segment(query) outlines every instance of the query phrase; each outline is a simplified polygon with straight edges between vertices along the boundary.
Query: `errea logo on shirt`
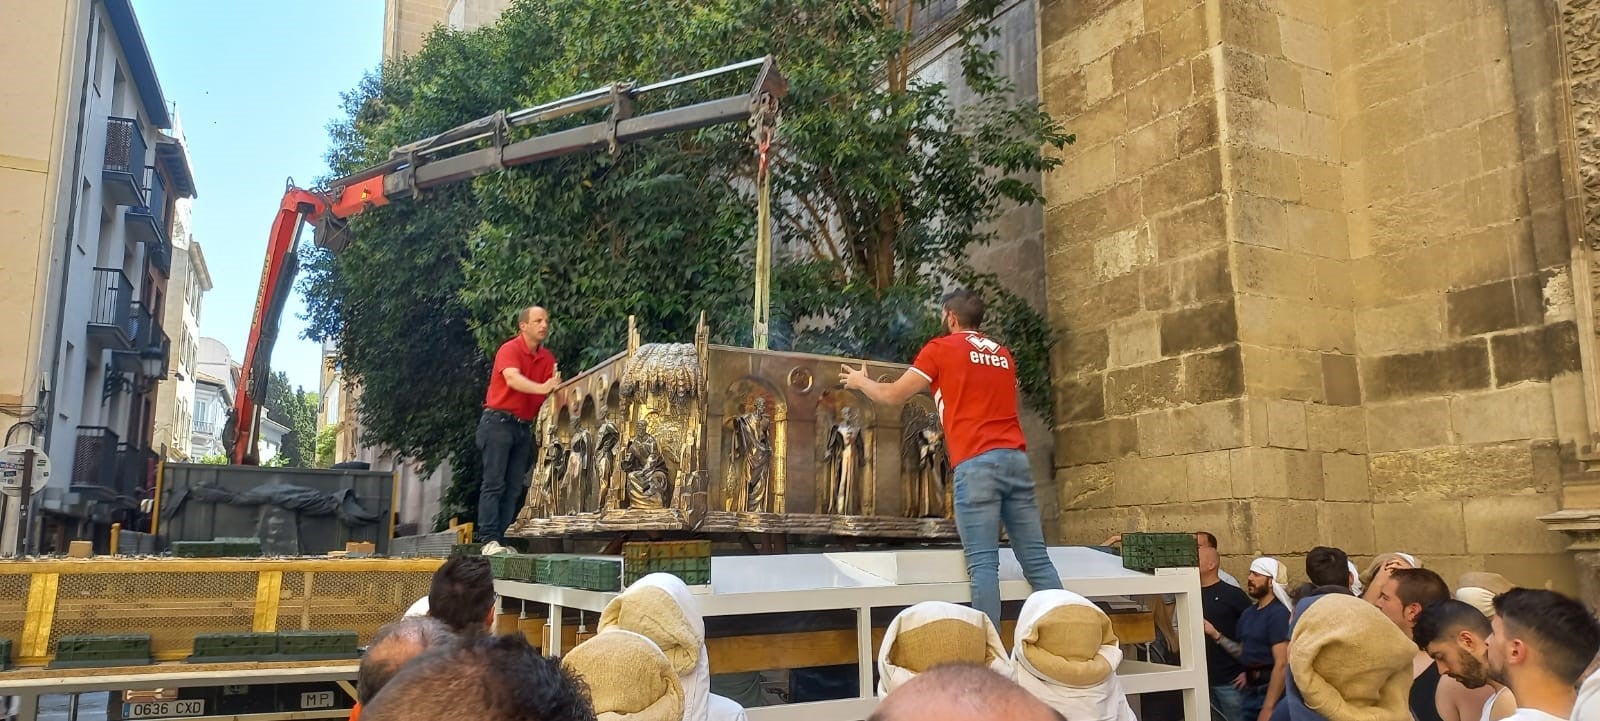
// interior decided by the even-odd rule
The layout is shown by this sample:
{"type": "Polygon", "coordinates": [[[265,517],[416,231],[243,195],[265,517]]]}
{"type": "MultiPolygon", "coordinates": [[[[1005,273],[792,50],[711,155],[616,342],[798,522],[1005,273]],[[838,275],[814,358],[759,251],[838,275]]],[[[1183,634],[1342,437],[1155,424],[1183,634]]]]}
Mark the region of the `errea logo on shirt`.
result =
{"type": "Polygon", "coordinates": [[[1000,344],[990,339],[981,337],[974,334],[969,334],[966,339],[975,349],[969,353],[969,361],[974,364],[1009,369],[1009,362],[1007,358],[999,354],[1000,344]]]}

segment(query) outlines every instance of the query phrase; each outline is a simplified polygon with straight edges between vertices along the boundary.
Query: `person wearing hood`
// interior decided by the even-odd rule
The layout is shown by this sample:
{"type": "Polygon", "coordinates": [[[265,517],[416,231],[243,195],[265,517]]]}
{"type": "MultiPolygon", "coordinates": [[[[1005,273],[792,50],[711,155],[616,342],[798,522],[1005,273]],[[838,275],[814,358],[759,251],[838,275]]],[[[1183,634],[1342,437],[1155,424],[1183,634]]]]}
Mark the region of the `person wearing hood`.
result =
{"type": "Polygon", "coordinates": [[[1269,721],[1274,707],[1282,697],[1288,660],[1289,625],[1291,606],[1285,585],[1287,574],[1283,564],[1275,558],[1259,557],[1252,562],[1246,581],[1246,593],[1256,602],[1244,611],[1237,624],[1239,656],[1246,678],[1241,704],[1242,721],[1269,721]]]}
{"type": "Polygon", "coordinates": [[[1487,572],[1468,572],[1459,577],[1454,599],[1470,604],[1488,618],[1492,618],[1495,614],[1493,600],[1497,596],[1510,590],[1514,587],[1505,577],[1497,573],[1487,572]]]}
{"type": "Polygon", "coordinates": [[[986,667],[1006,678],[1012,677],[1009,659],[997,631],[986,613],[976,609],[947,602],[932,601],[915,604],[901,611],[890,622],[880,646],[878,661],[879,679],[878,696],[887,696],[919,675],[935,667],[950,664],[973,664],[986,667]]]}
{"type": "Polygon", "coordinates": [[[667,657],[653,641],[640,634],[612,627],[579,644],[562,658],[562,666],[585,683],[598,721],[681,721],[684,717],[684,691],[681,682],[667,657]]]}
{"type": "Polygon", "coordinates": [[[1334,592],[1301,599],[1289,647],[1289,664],[1293,674],[1293,689],[1284,701],[1290,721],[1409,721],[1412,717],[1407,703],[1415,645],[1374,607],[1355,596],[1334,592]]]}
{"type": "Polygon", "coordinates": [[[710,675],[708,654],[706,649],[704,621],[688,588],[679,577],[663,573],[652,573],[637,581],[612,600],[603,610],[597,628],[600,633],[613,628],[631,631],[649,639],[666,655],[681,683],[684,697],[683,721],[743,721],[746,717],[743,709],[735,701],[709,693],[710,675]]]}
{"type": "Polygon", "coordinates": [[[1077,721],[1136,721],[1115,671],[1124,658],[1109,617],[1099,608],[1083,597],[1065,590],[1047,590],[1033,593],[1023,606],[1017,623],[1011,657],[1012,677],[1015,682],[1067,718],[1077,721]]]}

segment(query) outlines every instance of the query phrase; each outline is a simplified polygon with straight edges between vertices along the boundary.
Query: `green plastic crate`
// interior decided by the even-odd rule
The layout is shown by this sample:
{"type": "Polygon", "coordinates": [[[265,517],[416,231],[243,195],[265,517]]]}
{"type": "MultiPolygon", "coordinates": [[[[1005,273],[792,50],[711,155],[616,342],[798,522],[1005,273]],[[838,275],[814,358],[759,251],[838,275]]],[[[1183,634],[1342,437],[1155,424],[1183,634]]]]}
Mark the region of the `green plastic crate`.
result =
{"type": "Polygon", "coordinates": [[[1122,556],[1123,566],[1128,569],[1147,571],[1167,567],[1193,567],[1198,565],[1198,544],[1194,535],[1186,533],[1125,533],[1122,537],[1122,556]]]}
{"type": "Polygon", "coordinates": [[[171,545],[173,555],[178,557],[193,558],[213,558],[224,557],[225,544],[215,541],[174,541],[171,545]]]}
{"type": "Polygon", "coordinates": [[[482,554],[483,543],[469,543],[467,544],[457,544],[453,545],[449,557],[480,555],[482,554]]]}
{"type": "Polygon", "coordinates": [[[269,660],[279,652],[278,633],[216,633],[197,635],[194,640],[193,651],[186,661],[192,663],[205,662],[269,660]]]}
{"type": "Polygon", "coordinates": [[[578,587],[588,590],[613,592],[620,590],[620,582],[621,570],[619,561],[615,559],[597,558],[584,558],[578,560],[577,564],[579,571],[578,587]]]}
{"type": "Polygon", "coordinates": [[[225,557],[260,557],[263,553],[260,538],[248,537],[220,537],[212,540],[221,545],[220,554],[225,557]]]}
{"type": "Polygon", "coordinates": [[[525,582],[534,582],[536,578],[536,571],[535,564],[538,556],[530,554],[507,554],[503,563],[504,573],[497,576],[510,580],[525,582]]]}
{"type": "Polygon", "coordinates": [[[283,659],[322,660],[355,658],[358,656],[357,635],[355,631],[282,631],[277,634],[279,657],[283,659]]]}
{"type": "Polygon", "coordinates": [[[12,649],[13,643],[11,639],[0,639],[0,670],[9,670],[12,666],[12,649]]]}
{"type": "Polygon", "coordinates": [[[535,582],[550,585],[571,585],[572,572],[569,568],[570,562],[576,558],[570,554],[547,554],[536,557],[534,564],[535,582]]]}
{"type": "Polygon", "coordinates": [[[129,634],[125,635],[87,635],[62,637],[57,642],[54,660],[49,664],[49,668],[64,668],[147,665],[151,662],[151,637],[147,634],[129,634]]]}
{"type": "Polygon", "coordinates": [[[492,575],[495,579],[505,579],[506,563],[509,554],[496,554],[487,556],[489,561],[492,575]]]}

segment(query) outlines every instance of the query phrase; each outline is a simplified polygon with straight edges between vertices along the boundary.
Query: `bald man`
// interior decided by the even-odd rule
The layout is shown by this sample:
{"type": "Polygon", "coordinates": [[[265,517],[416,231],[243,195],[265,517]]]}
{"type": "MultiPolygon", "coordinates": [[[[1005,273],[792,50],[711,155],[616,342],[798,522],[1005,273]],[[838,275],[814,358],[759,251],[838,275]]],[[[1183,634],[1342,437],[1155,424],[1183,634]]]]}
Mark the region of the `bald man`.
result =
{"type": "Polygon", "coordinates": [[[1066,721],[1059,713],[1015,683],[984,667],[966,664],[953,664],[933,668],[898,687],[883,700],[867,721],[989,721],[993,719],[1007,719],[1011,721],[1066,721]]]}
{"type": "Polygon", "coordinates": [[[501,345],[496,353],[481,418],[476,434],[476,444],[482,455],[483,472],[475,534],[479,542],[503,542],[506,528],[517,514],[533,458],[531,425],[546,398],[562,381],[553,354],[543,345],[549,333],[551,317],[543,307],[531,306],[520,311],[517,317],[519,333],[501,345]]]}
{"type": "Polygon", "coordinates": [[[403,617],[380,628],[362,656],[358,671],[358,697],[356,707],[352,710],[351,721],[359,720],[363,705],[368,704],[387,683],[408,663],[425,652],[447,650],[456,646],[457,637],[446,624],[438,619],[426,616],[403,617]]]}

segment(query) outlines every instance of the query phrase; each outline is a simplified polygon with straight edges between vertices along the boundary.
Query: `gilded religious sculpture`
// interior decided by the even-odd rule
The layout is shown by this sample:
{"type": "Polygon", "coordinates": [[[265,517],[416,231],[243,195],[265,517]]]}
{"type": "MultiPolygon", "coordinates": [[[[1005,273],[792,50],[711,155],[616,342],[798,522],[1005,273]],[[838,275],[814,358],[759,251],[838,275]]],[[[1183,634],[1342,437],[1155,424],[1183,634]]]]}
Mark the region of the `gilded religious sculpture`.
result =
{"type": "Polygon", "coordinates": [[[902,467],[903,487],[906,493],[906,516],[911,518],[948,517],[950,510],[948,502],[950,474],[949,458],[942,427],[937,416],[925,411],[915,411],[904,425],[902,444],[902,467]]]}
{"type": "MultiPolygon", "coordinates": [[[[539,460],[528,502],[509,533],[528,538],[576,537],[634,532],[758,533],[873,538],[956,538],[951,512],[948,452],[929,398],[919,398],[910,411],[879,416],[865,400],[821,381],[837,372],[839,358],[711,345],[705,325],[697,329],[694,343],[641,343],[636,327],[630,324],[626,349],[567,381],[552,393],[539,423],[539,460]],[[719,389],[714,403],[707,389],[719,389]]],[[[898,376],[898,367],[867,361],[875,376],[898,376]]]]}
{"type": "Polygon", "coordinates": [[[726,421],[733,431],[729,463],[729,481],[726,487],[733,499],[743,499],[733,510],[756,512],[769,511],[773,460],[773,441],[772,422],[766,411],[766,399],[758,395],[751,410],[726,421]]]}
{"type": "Polygon", "coordinates": [[[599,497],[597,509],[602,511],[621,506],[623,495],[617,492],[621,489],[613,485],[613,477],[616,466],[617,447],[620,437],[619,431],[607,412],[602,418],[596,432],[596,442],[592,462],[599,489],[599,497]]]}
{"type": "Polygon", "coordinates": [[[590,495],[589,475],[591,470],[590,447],[590,435],[588,431],[580,428],[574,431],[568,445],[568,453],[562,478],[562,487],[568,498],[566,505],[568,514],[584,512],[590,495]]]}
{"type": "Polygon", "coordinates": [[[543,452],[543,461],[537,463],[526,504],[530,517],[546,517],[555,513],[556,509],[555,485],[561,480],[567,455],[560,439],[554,422],[547,419],[544,424],[546,436],[541,448],[543,452]]]}
{"type": "Polygon", "coordinates": [[[669,474],[667,464],[659,449],[656,439],[648,432],[646,421],[640,420],[635,422],[635,432],[626,444],[618,466],[626,476],[628,507],[632,509],[663,509],[669,502],[669,474]]]}
{"type": "Polygon", "coordinates": [[[840,515],[854,515],[860,513],[860,493],[861,477],[865,463],[865,443],[855,407],[846,406],[841,409],[841,420],[830,429],[825,457],[825,488],[830,501],[827,512],[840,515]]]}

